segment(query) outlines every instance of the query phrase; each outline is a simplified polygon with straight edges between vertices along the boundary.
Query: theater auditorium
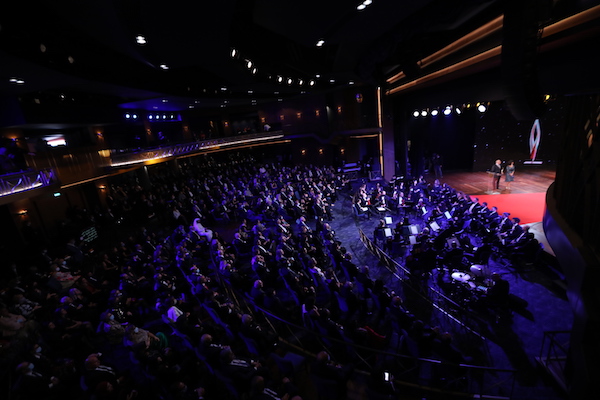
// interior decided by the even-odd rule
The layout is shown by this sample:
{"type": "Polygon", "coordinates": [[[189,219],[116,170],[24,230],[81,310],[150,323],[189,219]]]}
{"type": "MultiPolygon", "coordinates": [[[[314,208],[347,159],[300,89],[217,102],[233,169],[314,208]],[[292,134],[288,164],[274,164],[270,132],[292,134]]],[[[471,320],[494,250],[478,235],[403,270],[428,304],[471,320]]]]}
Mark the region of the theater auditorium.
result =
{"type": "Polygon", "coordinates": [[[600,376],[597,285],[600,266],[599,126],[600,116],[600,4],[592,0],[353,1],[231,1],[209,2],[176,1],[62,2],[18,2],[1,6],[0,23],[0,389],[3,398],[14,400],[379,399],[584,399],[597,392],[594,377],[600,376]]]}

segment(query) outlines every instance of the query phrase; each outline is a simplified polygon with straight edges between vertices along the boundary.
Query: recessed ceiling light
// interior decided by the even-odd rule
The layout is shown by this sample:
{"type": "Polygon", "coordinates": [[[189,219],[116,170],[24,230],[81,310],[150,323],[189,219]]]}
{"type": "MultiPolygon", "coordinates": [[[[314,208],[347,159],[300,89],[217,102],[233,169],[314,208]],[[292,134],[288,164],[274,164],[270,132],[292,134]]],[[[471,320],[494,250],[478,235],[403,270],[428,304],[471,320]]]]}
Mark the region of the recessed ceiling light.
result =
{"type": "Polygon", "coordinates": [[[257,68],[255,67],[253,68],[252,68],[251,72],[252,74],[256,74],[257,72],[257,68]]]}
{"type": "Polygon", "coordinates": [[[292,78],[288,78],[287,80],[287,84],[290,85],[293,83],[293,79],[292,78]]]}
{"type": "Polygon", "coordinates": [[[67,59],[70,64],[73,64],[74,62],[74,58],[72,56],[68,56],[68,57],[67,59]]]}
{"type": "Polygon", "coordinates": [[[330,79],[329,82],[331,83],[335,83],[335,79],[330,79]]]}
{"type": "Polygon", "coordinates": [[[357,10],[361,11],[365,9],[366,7],[366,5],[365,4],[361,4],[357,6],[357,10]]]}
{"type": "Polygon", "coordinates": [[[221,87],[221,89],[220,87],[221,91],[227,91],[227,87],[221,87]]]}
{"type": "Polygon", "coordinates": [[[320,74],[316,74],[315,76],[316,78],[320,78],[322,76],[320,74]]]}
{"type": "Polygon", "coordinates": [[[232,58],[235,58],[238,54],[237,50],[234,47],[233,49],[232,47],[231,52],[230,54],[232,58]]]}
{"type": "Polygon", "coordinates": [[[315,81],[314,80],[310,80],[309,82],[309,86],[314,86],[315,85],[315,81]]]}
{"type": "Polygon", "coordinates": [[[168,70],[170,68],[165,64],[160,64],[159,67],[164,70],[168,70]]]}
{"type": "Polygon", "coordinates": [[[168,99],[162,99],[163,104],[164,103],[167,103],[168,101],[168,99]]]}
{"type": "Polygon", "coordinates": [[[10,83],[17,84],[23,84],[26,82],[22,79],[18,78],[10,78],[9,81],[10,83]]]}
{"type": "Polygon", "coordinates": [[[147,43],[145,36],[139,35],[137,36],[136,37],[136,43],[142,45],[147,43]]]}
{"type": "Polygon", "coordinates": [[[322,47],[324,45],[325,41],[322,39],[321,39],[317,41],[316,46],[318,47],[322,47]]]}
{"type": "Polygon", "coordinates": [[[43,53],[45,53],[47,49],[45,45],[42,42],[40,45],[40,51],[43,53]]]}
{"type": "Polygon", "coordinates": [[[193,105],[189,105],[188,108],[192,109],[196,106],[193,105]]]}
{"type": "Polygon", "coordinates": [[[252,94],[253,92],[253,90],[248,90],[248,94],[252,94]]]}
{"type": "Polygon", "coordinates": [[[246,65],[248,69],[251,69],[253,65],[253,62],[252,61],[247,59],[246,61],[246,65]]]}
{"type": "Polygon", "coordinates": [[[298,85],[302,86],[304,83],[303,79],[299,79],[298,81],[298,85]]]}

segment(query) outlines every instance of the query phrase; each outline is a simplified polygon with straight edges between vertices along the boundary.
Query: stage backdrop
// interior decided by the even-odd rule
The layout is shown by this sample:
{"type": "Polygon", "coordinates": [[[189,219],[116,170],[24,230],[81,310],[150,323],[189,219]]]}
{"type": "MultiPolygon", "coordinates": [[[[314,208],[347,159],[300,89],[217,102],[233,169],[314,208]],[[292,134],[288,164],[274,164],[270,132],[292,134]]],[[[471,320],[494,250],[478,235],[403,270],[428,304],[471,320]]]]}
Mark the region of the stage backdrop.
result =
{"type": "Polygon", "coordinates": [[[534,120],[522,122],[517,121],[503,102],[495,102],[490,104],[486,112],[478,115],[474,145],[473,171],[486,171],[493,165],[496,159],[500,158],[504,163],[514,159],[517,171],[530,168],[544,168],[555,169],[557,157],[559,153],[559,133],[564,130],[564,101],[557,99],[548,101],[546,111],[536,124],[534,120]],[[535,156],[534,163],[530,163],[532,154],[535,156]]]}

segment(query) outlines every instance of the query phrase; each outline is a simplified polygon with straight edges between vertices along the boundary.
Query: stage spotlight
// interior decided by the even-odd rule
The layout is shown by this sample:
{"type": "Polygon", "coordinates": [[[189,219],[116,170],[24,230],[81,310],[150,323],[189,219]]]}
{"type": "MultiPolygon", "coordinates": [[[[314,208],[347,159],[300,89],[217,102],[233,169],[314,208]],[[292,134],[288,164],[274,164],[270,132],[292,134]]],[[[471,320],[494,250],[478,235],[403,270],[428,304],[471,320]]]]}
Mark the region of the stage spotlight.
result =
{"type": "Polygon", "coordinates": [[[437,116],[439,114],[439,110],[435,109],[434,108],[431,112],[432,117],[433,116],[437,116]]]}
{"type": "Polygon", "coordinates": [[[421,112],[421,116],[424,117],[426,117],[428,115],[428,111],[426,110],[422,110],[421,112]]]}
{"type": "Polygon", "coordinates": [[[451,114],[451,107],[449,106],[447,106],[444,110],[443,112],[445,116],[447,116],[451,114]]]}
{"type": "Polygon", "coordinates": [[[420,114],[418,110],[417,110],[416,109],[413,113],[413,115],[416,119],[420,114]]]}
{"type": "Polygon", "coordinates": [[[487,108],[484,104],[480,104],[477,106],[477,110],[481,113],[482,113],[486,112],[487,108]]]}

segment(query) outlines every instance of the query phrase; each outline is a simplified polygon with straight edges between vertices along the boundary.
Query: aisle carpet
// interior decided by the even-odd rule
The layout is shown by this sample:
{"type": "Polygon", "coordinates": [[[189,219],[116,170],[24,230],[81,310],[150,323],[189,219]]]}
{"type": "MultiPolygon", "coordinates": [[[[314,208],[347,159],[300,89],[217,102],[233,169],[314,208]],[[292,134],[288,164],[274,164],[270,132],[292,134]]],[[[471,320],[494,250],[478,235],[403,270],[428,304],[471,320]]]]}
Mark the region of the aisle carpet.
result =
{"type": "Polygon", "coordinates": [[[525,193],[511,194],[483,195],[471,196],[472,198],[477,197],[480,203],[487,202],[489,208],[496,206],[500,215],[505,212],[510,213],[510,218],[519,218],[521,224],[528,224],[542,221],[545,208],[545,202],[546,192],[538,193],[525,193]]]}

